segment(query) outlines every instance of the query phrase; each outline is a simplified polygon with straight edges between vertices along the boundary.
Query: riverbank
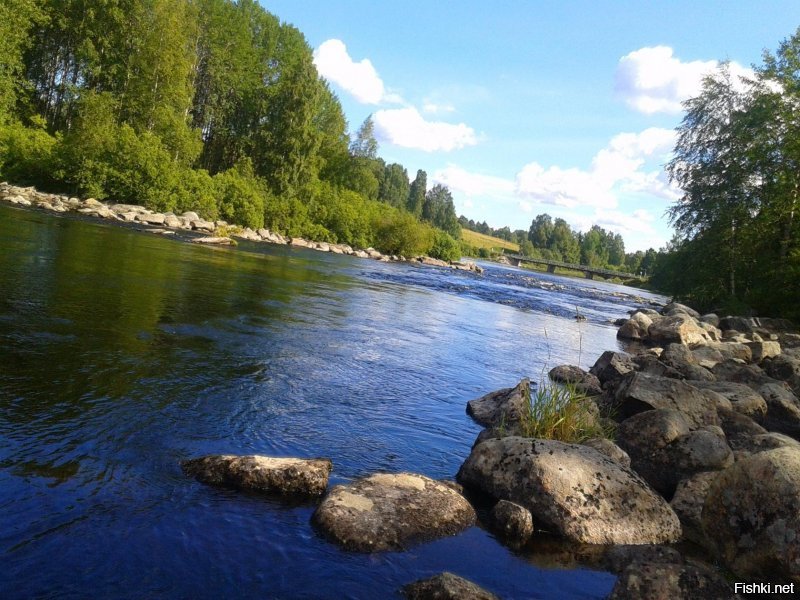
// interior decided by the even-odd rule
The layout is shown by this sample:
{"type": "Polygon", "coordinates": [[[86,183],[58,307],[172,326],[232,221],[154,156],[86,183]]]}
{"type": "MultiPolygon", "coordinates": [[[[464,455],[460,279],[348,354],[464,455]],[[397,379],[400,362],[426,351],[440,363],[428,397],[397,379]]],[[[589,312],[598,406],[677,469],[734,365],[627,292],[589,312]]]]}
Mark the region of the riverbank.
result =
{"type": "Polygon", "coordinates": [[[39,209],[53,213],[74,213],[90,218],[102,219],[107,222],[139,226],[143,230],[155,234],[175,236],[193,243],[209,245],[236,245],[236,238],[253,242],[284,245],[387,262],[402,262],[482,273],[483,269],[472,261],[445,261],[426,256],[407,257],[383,254],[373,248],[359,249],[348,245],[314,241],[296,237],[287,237],[264,228],[255,231],[247,227],[220,221],[208,221],[194,212],[186,212],[179,215],[155,212],[140,205],[113,203],[104,203],[92,198],[84,199],[62,195],[39,192],[33,187],[21,187],[2,182],[0,186],[0,200],[18,207],[39,209]]]}

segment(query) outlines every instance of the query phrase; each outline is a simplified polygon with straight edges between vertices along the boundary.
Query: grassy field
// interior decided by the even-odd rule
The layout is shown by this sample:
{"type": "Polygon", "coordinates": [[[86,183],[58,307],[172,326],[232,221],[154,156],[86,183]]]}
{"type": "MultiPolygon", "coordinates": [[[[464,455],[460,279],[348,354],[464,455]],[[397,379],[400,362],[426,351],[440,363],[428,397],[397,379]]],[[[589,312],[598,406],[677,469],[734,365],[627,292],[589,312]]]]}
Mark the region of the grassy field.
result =
{"type": "Polygon", "coordinates": [[[465,229],[462,229],[462,240],[474,247],[492,249],[498,251],[503,248],[511,250],[515,252],[519,252],[519,245],[505,240],[465,229]]]}

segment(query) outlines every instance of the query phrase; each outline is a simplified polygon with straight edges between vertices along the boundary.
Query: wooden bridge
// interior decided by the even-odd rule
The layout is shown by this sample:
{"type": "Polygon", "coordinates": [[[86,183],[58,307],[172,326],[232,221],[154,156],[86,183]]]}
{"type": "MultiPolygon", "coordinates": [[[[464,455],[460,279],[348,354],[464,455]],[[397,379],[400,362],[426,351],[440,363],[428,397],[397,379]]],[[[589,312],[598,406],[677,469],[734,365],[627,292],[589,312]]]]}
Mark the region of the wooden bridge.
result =
{"type": "Polygon", "coordinates": [[[595,275],[605,278],[609,278],[618,277],[626,279],[639,278],[634,274],[584,265],[563,262],[531,257],[508,253],[502,255],[514,266],[520,266],[522,262],[542,265],[547,266],[547,273],[555,273],[555,268],[569,269],[575,271],[582,271],[587,279],[593,279],[595,275]]]}

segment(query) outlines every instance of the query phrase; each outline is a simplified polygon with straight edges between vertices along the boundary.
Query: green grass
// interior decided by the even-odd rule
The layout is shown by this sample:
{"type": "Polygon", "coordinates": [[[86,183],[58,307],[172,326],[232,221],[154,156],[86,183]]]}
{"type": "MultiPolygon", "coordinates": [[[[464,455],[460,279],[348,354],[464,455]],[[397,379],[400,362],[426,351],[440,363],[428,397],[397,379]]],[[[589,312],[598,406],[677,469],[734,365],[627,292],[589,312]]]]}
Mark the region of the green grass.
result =
{"type": "Polygon", "coordinates": [[[476,248],[485,248],[489,250],[494,250],[499,252],[503,249],[511,250],[515,252],[519,252],[519,245],[505,240],[465,229],[462,229],[461,235],[461,239],[468,244],[476,248]]]}
{"type": "Polygon", "coordinates": [[[520,421],[521,433],[526,437],[555,440],[571,443],[579,443],[595,437],[610,438],[612,433],[602,425],[599,419],[599,415],[593,400],[571,386],[551,383],[542,383],[526,405],[528,409],[520,421]]]}

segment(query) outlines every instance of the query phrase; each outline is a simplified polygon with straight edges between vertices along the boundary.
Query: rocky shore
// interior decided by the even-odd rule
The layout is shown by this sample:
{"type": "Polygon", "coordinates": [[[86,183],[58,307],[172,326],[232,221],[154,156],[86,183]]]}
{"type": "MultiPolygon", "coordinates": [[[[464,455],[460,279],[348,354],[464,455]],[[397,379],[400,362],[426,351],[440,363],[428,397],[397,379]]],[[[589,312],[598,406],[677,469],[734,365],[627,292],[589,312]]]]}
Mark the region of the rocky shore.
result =
{"type": "MultiPolygon", "coordinates": [[[[311,520],[319,534],[345,549],[358,552],[403,551],[418,543],[458,533],[476,523],[493,532],[500,542],[519,552],[542,536],[560,538],[572,547],[579,564],[608,570],[619,575],[610,598],[737,598],[730,581],[800,584],[800,344],[800,336],[788,321],[702,315],[675,302],[661,310],[639,309],[619,323],[618,336],[632,341],[632,353],[606,351],[588,371],[565,364],[550,370],[551,380],[569,384],[592,399],[592,413],[614,431],[613,439],[593,438],[580,444],[524,437],[519,426],[532,385],[527,379],[467,403],[467,412],[484,427],[454,481],[436,481],[415,473],[378,473],[326,490],[331,461],[248,457],[207,457],[184,462],[185,471],[205,483],[286,495],[323,496],[311,520]],[[287,463],[295,470],[287,477],[287,463]]],[[[404,586],[402,592],[409,598],[493,598],[492,593],[448,572],[404,586]]]]}
{"type": "Polygon", "coordinates": [[[168,235],[184,234],[190,242],[207,245],[236,245],[235,238],[261,243],[270,243],[377,260],[387,262],[405,262],[482,273],[483,268],[470,261],[445,261],[426,256],[407,257],[383,254],[373,248],[355,249],[348,245],[312,241],[297,237],[287,237],[264,228],[256,230],[221,221],[208,221],[194,212],[185,212],[179,215],[155,212],[138,205],[105,203],[92,198],[84,199],[54,194],[42,193],[31,187],[25,188],[2,182],[0,186],[0,200],[19,207],[35,208],[54,213],[75,213],[91,218],[103,219],[107,221],[137,225],[155,234],[168,235]]]}

